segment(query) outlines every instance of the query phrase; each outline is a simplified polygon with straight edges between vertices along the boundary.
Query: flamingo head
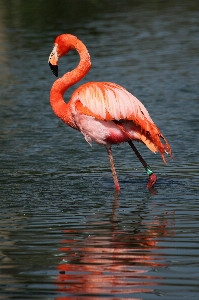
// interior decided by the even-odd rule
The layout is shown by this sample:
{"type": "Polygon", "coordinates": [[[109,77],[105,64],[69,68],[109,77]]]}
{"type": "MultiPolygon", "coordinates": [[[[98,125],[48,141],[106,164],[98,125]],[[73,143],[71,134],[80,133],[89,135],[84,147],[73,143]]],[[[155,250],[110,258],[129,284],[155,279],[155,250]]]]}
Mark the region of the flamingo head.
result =
{"type": "Polygon", "coordinates": [[[61,34],[63,35],[59,35],[55,40],[53,49],[49,57],[48,63],[53,73],[57,78],[58,75],[58,59],[63,56],[67,54],[71,49],[75,48],[75,44],[77,39],[75,36],[68,34],[61,34]]]}

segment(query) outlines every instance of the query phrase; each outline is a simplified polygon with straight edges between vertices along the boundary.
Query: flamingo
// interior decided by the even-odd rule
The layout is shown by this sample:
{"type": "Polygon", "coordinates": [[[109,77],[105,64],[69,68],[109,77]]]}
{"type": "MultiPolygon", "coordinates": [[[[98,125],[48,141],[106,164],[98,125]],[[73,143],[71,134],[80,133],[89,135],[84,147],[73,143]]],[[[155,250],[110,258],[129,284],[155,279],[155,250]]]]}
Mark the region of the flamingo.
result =
{"type": "Polygon", "coordinates": [[[171,147],[151,118],[148,112],[142,103],[134,96],[121,86],[117,84],[109,82],[89,82],[82,85],[75,90],[72,95],[70,100],[67,104],[63,99],[64,94],[69,87],[78,82],[88,73],[91,67],[91,62],[89,53],[85,45],[76,36],[69,34],[60,34],[55,40],[53,49],[49,57],[48,63],[54,75],[58,78],[58,59],[67,54],[70,50],[74,49],[79,53],[80,59],[78,66],[73,70],[64,74],[62,77],[57,79],[52,86],[50,93],[50,104],[56,116],[69,126],[81,132],[87,142],[91,145],[92,141],[105,146],[110,162],[115,189],[119,191],[120,187],[114,163],[112,152],[112,145],[127,142],[130,146],[144,167],[149,177],[147,187],[149,190],[153,187],[157,179],[151,168],[146,162],[136,148],[132,141],[136,141],[144,143],[152,152],[159,152],[164,162],[166,163],[164,155],[166,153],[172,157],[171,147]]]}

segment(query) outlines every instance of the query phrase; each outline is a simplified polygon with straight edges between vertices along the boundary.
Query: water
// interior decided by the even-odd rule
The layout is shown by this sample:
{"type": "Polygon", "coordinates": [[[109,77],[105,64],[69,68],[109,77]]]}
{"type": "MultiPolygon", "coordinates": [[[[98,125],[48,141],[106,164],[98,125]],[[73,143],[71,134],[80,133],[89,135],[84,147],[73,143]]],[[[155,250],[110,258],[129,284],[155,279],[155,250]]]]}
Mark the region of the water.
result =
{"type": "MultiPolygon", "coordinates": [[[[1,100],[0,119],[1,123],[0,224],[0,299],[160,299],[197,299],[199,294],[199,246],[198,242],[199,226],[198,201],[199,197],[198,152],[199,68],[198,64],[199,42],[198,28],[199,22],[198,3],[194,1],[156,1],[125,2],[116,1],[114,6],[106,1],[56,1],[56,8],[53,1],[36,1],[17,2],[0,0],[0,58],[1,74],[0,78],[1,100]],[[159,155],[154,155],[142,145],[136,145],[148,163],[152,166],[158,177],[155,190],[151,194],[146,188],[147,176],[128,145],[114,146],[113,151],[122,193],[115,194],[106,150],[97,145],[89,146],[80,134],[64,125],[54,115],[49,104],[49,91],[54,79],[47,62],[55,36],[64,32],[75,34],[87,44],[92,60],[92,69],[83,81],[112,81],[124,86],[144,103],[153,119],[168,140],[173,150],[174,160],[169,160],[165,166],[159,155]]],[[[61,74],[75,67],[78,62],[78,54],[72,52],[60,61],[59,68],[61,74]]],[[[66,95],[66,99],[70,97],[74,87],[66,95]]]]}

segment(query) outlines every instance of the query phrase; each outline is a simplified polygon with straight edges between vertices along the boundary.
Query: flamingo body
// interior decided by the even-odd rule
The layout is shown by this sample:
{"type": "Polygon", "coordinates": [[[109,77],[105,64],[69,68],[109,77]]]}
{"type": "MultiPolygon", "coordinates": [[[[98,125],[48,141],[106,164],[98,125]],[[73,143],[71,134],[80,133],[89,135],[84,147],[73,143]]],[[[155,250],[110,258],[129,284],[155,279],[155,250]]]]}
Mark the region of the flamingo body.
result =
{"type": "MultiPolygon", "coordinates": [[[[159,152],[165,162],[164,154],[168,152],[171,154],[170,146],[158,128],[152,120],[147,110],[141,102],[124,88],[114,83],[108,82],[90,82],[82,85],[75,90],[69,102],[65,103],[63,96],[66,90],[85,76],[91,67],[90,57],[87,49],[84,44],[73,35],[64,34],[57,37],[55,41],[55,45],[49,57],[49,63],[54,74],[58,76],[58,59],[62,56],[66,54],[72,49],[76,49],[80,55],[80,61],[78,66],[70,72],[66,73],[63,77],[56,80],[53,85],[50,94],[50,101],[52,108],[57,116],[64,122],[71,127],[81,132],[89,144],[93,141],[106,147],[108,152],[111,164],[112,172],[116,174],[112,160],[111,145],[126,142],[131,143],[132,140],[140,141],[146,145],[152,152],[159,152]]],[[[119,190],[119,185],[118,180],[114,178],[115,186],[119,190]]]]}

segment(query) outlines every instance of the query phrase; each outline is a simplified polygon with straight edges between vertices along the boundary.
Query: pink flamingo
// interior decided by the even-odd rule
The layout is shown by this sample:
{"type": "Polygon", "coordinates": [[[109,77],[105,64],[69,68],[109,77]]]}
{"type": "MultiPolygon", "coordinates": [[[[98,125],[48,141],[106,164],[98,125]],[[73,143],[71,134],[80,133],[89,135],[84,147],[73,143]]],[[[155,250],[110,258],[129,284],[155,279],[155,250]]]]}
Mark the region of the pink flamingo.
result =
{"type": "Polygon", "coordinates": [[[99,144],[104,145],[108,153],[115,187],[118,192],[120,187],[116,172],[111,148],[112,144],[119,144],[127,141],[143,165],[149,177],[147,188],[152,188],[158,178],[156,176],[133,144],[132,140],[143,142],[152,152],[159,152],[166,163],[164,154],[169,152],[172,157],[170,145],[152,120],[143,104],[134,96],[124,88],[114,83],[108,82],[89,82],[76,89],[68,103],[64,101],[63,96],[65,92],[69,87],[78,82],[87,74],[91,67],[91,60],[86,46],[75,36],[68,34],[62,34],[55,39],[54,46],[48,61],[54,75],[58,77],[58,59],[68,53],[71,49],[75,49],[80,55],[80,61],[77,67],[73,70],[65,74],[54,82],[50,92],[50,103],[55,114],[66,124],[82,133],[85,139],[90,145],[93,140],[99,144]]]}

